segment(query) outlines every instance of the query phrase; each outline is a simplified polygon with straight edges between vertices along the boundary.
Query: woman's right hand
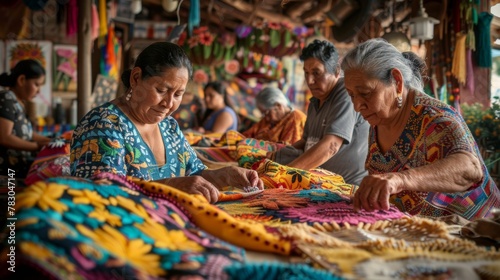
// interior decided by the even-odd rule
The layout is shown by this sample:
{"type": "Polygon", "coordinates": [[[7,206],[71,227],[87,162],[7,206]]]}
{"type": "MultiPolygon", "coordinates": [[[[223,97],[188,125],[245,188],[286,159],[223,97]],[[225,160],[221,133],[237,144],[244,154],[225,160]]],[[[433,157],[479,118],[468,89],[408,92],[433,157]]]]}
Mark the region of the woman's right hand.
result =
{"type": "Polygon", "coordinates": [[[38,150],[40,150],[51,142],[51,139],[45,139],[41,140],[35,142],[38,144],[38,150]]]}
{"type": "Polygon", "coordinates": [[[219,196],[219,192],[217,188],[211,183],[202,177],[200,176],[187,176],[185,177],[177,177],[159,180],[157,182],[165,184],[190,194],[200,194],[204,196],[210,203],[214,203],[218,201],[219,196]]]}

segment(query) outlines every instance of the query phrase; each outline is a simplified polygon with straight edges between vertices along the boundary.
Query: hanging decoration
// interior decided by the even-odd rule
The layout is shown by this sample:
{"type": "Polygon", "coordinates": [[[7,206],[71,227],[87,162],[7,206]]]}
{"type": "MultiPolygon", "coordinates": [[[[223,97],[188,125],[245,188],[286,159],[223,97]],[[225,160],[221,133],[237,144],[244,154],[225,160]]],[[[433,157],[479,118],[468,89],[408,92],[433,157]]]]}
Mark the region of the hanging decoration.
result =
{"type": "Polygon", "coordinates": [[[247,51],[242,48],[236,53],[236,59],[240,62],[241,66],[241,72],[244,74],[249,74],[270,80],[278,80],[282,78],[284,74],[283,71],[283,65],[280,59],[272,56],[256,52],[251,51],[247,51]]]}
{"type": "Polygon", "coordinates": [[[199,0],[191,0],[190,3],[190,7],[188,21],[188,27],[189,35],[192,35],[192,31],[197,27],[200,25],[200,4],[199,0]]]}
{"type": "Polygon", "coordinates": [[[213,66],[217,66],[226,61],[233,59],[236,52],[235,36],[230,33],[217,34],[210,32],[207,26],[200,26],[202,27],[195,28],[192,35],[189,34],[180,36],[178,44],[184,47],[184,49],[190,58],[193,64],[198,65],[213,66]]]}
{"type": "Polygon", "coordinates": [[[279,58],[287,55],[291,55],[298,51],[303,45],[305,41],[305,38],[313,33],[312,29],[304,27],[293,27],[290,23],[286,22],[276,23],[278,22],[258,22],[253,27],[249,26],[240,26],[236,28],[236,31],[238,46],[242,47],[246,50],[249,50],[258,53],[265,54],[279,58]]]}

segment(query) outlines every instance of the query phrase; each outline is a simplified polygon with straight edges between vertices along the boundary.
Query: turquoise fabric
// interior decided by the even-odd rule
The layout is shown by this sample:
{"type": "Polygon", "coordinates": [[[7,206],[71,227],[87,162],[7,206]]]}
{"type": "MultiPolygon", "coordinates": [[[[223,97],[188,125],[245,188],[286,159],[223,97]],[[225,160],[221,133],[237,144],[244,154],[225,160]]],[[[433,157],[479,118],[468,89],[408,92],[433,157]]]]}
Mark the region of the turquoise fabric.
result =
{"type": "Polygon", "coordinates": [[[493,16],[491,13],[485,12],[481,12],[478,17],[478,22],[476,28],[476,53],[477,65],[480,67],[484,67],[491,68],[492,66],[491,44],[490,31],[490,27],[493,16]]]}

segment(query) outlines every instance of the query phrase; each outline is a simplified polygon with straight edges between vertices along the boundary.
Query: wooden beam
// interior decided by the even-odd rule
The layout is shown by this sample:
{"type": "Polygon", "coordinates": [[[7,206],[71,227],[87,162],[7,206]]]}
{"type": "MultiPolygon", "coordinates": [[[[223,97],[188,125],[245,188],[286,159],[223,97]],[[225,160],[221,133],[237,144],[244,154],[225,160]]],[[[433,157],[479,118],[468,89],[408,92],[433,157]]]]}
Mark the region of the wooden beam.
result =
{"type": "Polygon", "coordinates": [[[286,4],[285,8],[285,12],[290,18],[295,19],[299,18],[301,14],[308,10],[312,7],[312,1],[303,1],[301,2],[296,2],[288,4],[286,4]]]}
{"type": "Polygon", "coordinates": [[[337,2],[334,0],[323,0],[325,1],[320,1],[317,6],[304,12],[301,17],[301,18],[305,23],[317,20],[315,21],[322,19],[326,16],[326,12],[328,12],[331,8],[334,2],[337,2]]]}
{"type": "MultiPolygon", "coordinates": [[[[303,22],[300,20],[294,20],[286,16],[279,14],[278,11],[274,12],[267,11],[258,7],[257,7],[256,11],[256,15],[268,21],[277,22],[281,22],[286,21],[295,26],[303,25],[303,22]]],[[[244,1],[240,0],[222,0],[222,2],[226,3],[247,14],[251,14],[254,9],[253,5],[249,4],[244,1]]]]}

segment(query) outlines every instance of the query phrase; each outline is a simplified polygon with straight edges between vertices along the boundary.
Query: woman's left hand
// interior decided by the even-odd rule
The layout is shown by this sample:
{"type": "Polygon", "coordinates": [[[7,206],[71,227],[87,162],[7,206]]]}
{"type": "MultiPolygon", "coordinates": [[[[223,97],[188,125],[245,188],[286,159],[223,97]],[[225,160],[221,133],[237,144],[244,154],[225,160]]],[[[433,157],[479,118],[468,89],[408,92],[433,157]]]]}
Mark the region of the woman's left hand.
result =
{"type": "Polygon", "coordinates": [[[358,189],[355,193],[353,198],[354,210],[358,211],[362,209],[369,211],[380,210],[389,210],[390,207],[389,200],[390,195],[400,192],[402,189],[403,180],[398,173],[388,173],[384,174],[378,174],[366,176],[362,181],[358,189]]]}
{"type": "Polygon", "coordinates": [[[225,186],[230,186],[243,188],[248,187],[256,187],[259,189],[264,189],[264,185],[262,181],[258,176],[258,173],[254,170],[252,170],[234,166],[230,166],[219,169],[213,170],[205,170],[201,175],[213,184],[220,189],[225,186]]]}

